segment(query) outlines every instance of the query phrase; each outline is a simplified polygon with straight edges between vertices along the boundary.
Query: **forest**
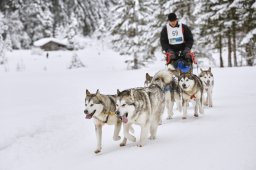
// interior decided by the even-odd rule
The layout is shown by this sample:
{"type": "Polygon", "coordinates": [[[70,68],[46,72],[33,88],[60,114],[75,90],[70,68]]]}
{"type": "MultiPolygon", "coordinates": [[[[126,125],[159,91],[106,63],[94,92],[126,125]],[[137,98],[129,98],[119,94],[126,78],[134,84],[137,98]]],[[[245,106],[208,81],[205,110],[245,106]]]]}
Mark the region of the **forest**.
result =
{"type": "Polygon", "coordinates": [[[220,63],[219,67],[224,67],[223,58],[228,58],[228,66],[253,66],[256,55],[256,0],[189,0],[185,1],[181,0],[96,0],[92,1],[88,0],[0,0],[0,63],[4,63],[4,52],[8,50],[31,49],[35,41],[41,38],[48,37],[55,37],[61,39],[67,39],[69,43],[75,49],[79,49],[76,46],[76,40],[80,37],[89,37],[106,38],[110,40],[112,48],[117,51],[122,55],[132,56],[135,61],[145,62],[154,58],[156,50],[160,50],[160,44],[159,39],[161,30],[167,21],[167,16],[171,11],[177,14],[179,21],[189,26],[192,31],[195,42],[193,48],[198,57],[210,57],[213,51],[218,52],[220,63]],[[238,55],[246,62],[244,64],[238,60],[238,55]],[[227,56],[222,53],[225,49],[227,52],[227,56]]]}

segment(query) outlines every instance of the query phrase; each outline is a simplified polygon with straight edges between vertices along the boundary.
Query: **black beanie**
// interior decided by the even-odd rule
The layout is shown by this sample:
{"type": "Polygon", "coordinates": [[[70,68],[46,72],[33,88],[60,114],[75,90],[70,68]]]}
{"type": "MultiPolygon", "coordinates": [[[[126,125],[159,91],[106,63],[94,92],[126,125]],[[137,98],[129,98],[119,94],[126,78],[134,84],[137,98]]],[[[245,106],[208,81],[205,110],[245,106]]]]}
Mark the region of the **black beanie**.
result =
{"type": "Polygon", "coordinates": [[[171,13],[169,14],[168,15],[168,21],[173,21],[177,20],[177,17],[175,13],[171,13]]]}

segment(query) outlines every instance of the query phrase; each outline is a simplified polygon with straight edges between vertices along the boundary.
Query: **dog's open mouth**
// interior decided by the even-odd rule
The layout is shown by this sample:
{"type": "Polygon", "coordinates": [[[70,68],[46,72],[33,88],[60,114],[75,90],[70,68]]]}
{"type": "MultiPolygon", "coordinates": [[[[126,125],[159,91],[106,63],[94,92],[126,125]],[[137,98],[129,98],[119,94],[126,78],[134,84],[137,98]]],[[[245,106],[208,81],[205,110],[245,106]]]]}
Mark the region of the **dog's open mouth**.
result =
{"type": "Polygon", "coordinates": [[[121,119],[123,123],[127,123],[128,121],[128,117],[127,119],[128,113],[124,114],[126,115],[120,116],[120,120],[121,119]]]}
{"type": "Polygon", "coordinates": [[[94,114],[96,111],[95,109],[92,113],[88,114],[87,113],[85,118],[87,119],[91,119],[94,114]]]}

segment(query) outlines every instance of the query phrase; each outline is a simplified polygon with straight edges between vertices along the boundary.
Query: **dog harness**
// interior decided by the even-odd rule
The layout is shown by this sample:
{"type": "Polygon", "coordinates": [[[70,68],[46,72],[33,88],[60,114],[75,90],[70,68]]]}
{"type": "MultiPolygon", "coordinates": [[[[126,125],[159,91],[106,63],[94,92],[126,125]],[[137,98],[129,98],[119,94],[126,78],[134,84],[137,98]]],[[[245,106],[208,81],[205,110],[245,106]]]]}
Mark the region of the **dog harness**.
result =
{"type": "Polygon", "coordinates": [[[107,123],[110,115],[115,115],[115,112],[112,112],[108,111],[110,112],[106,112],[102,113],[107,115],[107,116],[105,121],[102,120],[95,116],[93,116],[94,118],[104,123],[107,123]]]}
{"type": "Polygon", "coordinates": [[[191,100],[196,99],[196,98],[195,94],[190,97],[191,100]]]}

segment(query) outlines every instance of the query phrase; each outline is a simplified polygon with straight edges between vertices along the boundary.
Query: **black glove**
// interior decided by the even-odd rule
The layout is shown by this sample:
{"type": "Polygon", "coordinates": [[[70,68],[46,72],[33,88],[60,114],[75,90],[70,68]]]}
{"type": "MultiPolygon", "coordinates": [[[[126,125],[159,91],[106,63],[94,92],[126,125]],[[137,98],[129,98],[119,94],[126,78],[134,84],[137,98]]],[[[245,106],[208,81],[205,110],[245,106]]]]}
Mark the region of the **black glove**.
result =
{"type": "Polygon", "coordinates": [[[183,55],[184,59],[186,62],[191,64],[192,62],[192,57],[190,53],[190,48],[186,47],[183,52],[183,55]]]}
{"type": "Polygon", "coordinates": [[[190,48],[186,47],[183,51],[183,56],[186,58],[188,58],[190,55],[189,56],[190,48]]]}

